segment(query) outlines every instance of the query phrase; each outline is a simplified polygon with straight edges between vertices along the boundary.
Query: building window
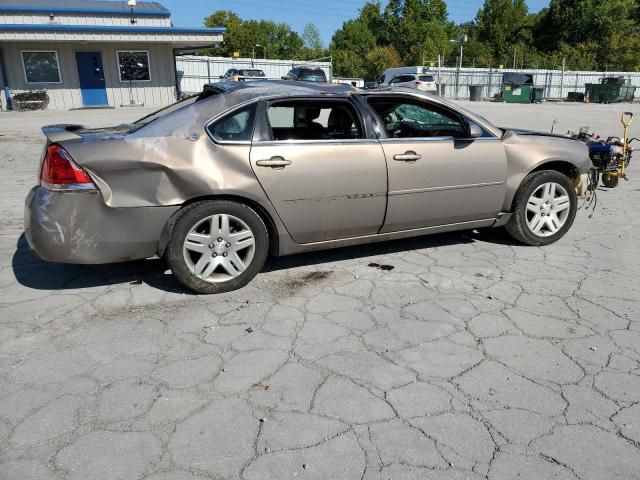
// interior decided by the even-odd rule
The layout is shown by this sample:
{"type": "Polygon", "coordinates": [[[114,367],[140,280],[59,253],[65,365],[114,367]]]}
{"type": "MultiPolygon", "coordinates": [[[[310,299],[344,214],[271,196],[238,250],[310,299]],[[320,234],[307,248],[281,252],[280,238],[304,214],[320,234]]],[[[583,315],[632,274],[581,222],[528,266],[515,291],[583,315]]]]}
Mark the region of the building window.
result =
{"type": "Polygon", "coordinates": [[[61,79],[59,66],[58,55],[56,51],[22,51],[22,57],[26,83],[61,83],[61,79]]]}
{"type": "Polygon", "coordinates": [[[117,53],[118,59],[120,82],[139,81],[151,81],[150,70],[149,55],[148,51],[118,51],[117,53]]]}

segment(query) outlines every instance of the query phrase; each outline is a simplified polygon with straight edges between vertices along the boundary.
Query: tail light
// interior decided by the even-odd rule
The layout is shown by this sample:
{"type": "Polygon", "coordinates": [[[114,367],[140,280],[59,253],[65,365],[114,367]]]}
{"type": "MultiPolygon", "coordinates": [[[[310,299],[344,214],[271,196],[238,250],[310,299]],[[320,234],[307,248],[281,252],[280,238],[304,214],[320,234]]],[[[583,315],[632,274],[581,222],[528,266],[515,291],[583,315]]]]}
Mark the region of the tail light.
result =
{"type": "Polygon", "coordinates": [[[92,190],[96,188],[95,184],[89,175],[79,166],[74,161],[68,152],[58,144],[53,143],[48,145],[43,161],[41,171],[41,184],[47,188],[59,190],[92,190]]]}

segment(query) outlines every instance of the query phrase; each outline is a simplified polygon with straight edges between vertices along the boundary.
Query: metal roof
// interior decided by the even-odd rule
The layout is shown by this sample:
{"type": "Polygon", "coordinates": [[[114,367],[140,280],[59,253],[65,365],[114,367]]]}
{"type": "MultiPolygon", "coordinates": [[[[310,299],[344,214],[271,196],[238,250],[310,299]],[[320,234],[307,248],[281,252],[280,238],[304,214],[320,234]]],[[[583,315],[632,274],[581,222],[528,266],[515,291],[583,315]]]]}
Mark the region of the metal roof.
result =
{"type": "Polygon", "coordinates": [[[112,32],[172,34],[172,33],[195,34],[219,34],[223,33],[227,30],[223,27],[213,28],[191,28],[169,27],[142,27],[91,25],[59,25],[37,24],[0,24],[0,32],[4,31],[55,32],[112,32]]]}
{"type": "MultiPolygon", "coordinates": [[[[127,1],[87,0],[0,0],[0,13],[52,13],[99,14],[122,15],[129,15],[130,11],[127,1]]],[[[170,17],[170,11],[157,2],[143,1],[139,1],[134,9],[137,16],[147,16],[170,17]]]]}

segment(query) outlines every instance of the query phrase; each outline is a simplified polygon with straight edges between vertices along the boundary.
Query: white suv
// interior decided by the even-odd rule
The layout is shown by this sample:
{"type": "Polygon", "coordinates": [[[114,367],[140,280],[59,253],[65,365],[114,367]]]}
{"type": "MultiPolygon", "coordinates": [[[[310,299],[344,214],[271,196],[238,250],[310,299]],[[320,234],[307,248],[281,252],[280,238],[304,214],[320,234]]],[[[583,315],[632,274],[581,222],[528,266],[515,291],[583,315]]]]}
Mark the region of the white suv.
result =
{"type": "Polygon", "coordinates": [[[402,74],[395,77],[388,82],[391,87],[407,87],[416,89],[427,92],[437,92],[437,86],[435,77],[432,75],[402,74]]]}

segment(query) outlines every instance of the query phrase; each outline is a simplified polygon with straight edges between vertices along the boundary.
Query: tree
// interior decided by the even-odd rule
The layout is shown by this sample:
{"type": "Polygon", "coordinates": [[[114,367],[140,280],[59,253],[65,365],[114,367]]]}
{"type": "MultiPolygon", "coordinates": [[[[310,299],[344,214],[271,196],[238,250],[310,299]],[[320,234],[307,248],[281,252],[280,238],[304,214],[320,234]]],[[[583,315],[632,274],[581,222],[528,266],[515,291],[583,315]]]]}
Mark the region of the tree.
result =
{"type": "Polygon", "coordinates": [[[562,44],[573,45],[591,43],[606,42],[616,32],[629,32],[633,24],[634,0],[551,0],[549,8],[541,12],[536,27],[536,46],[543,51],[551,51],[560,49],[562,44]]]}
{"type": "Polygon", "coordinates": [[[312,52],[318,52],[318,53],[322,51],[322,44],[321,35],[316,25],[312,23],[308,23],[304,28],[302,36],[303,44],[305,48],[312,52]]]}
{"type": "Polygon", "coordinates": [[[404,62],[408,64],[421,64],[426,60],[433,60],[440,54],[450,50],[449,39],[452,25],[447,21],[447,6],[443,0],[390,0],[384,12],[384,16],[389,33],[389,41],[399,52],[404,62]]]}
{"type": "Polygon", "coordinates": [[[346,21],[342,27],[334,33],[331,44],[331,50],[337,50],[350,51],[363,58],[376,44],[376,39],[365,23],[359,19],[346,21]]]}
{"type": "Polygon", "coordinates": [[[366,57],[366,78],[370,79],[374,79],[387,69],[402,66],[402,61],[398,52],[392,46],[378,46],[369,51],[366,57]]]}
{"type": "Polygon", "coordinates": [[[513,47],[532,35],[526,33],[526,27],[530,26],[527,20],[528,8],[524,0],[485,0],[483,6],[478,12],[476,18],[478,40],[489,46],[496,58],[503,59],[513,51],[513,47]]]}
{"type": "Polygon", "coordinates": [[[210,27],[217,26],[222,26],[227,29],[223,43],[217,53],[223,56],[233,56],[234,52],[238,52],[242,55],[249,56],[255,51],[256,44],[264,45],[265,49],[265,56],[273,58],[280,58],[293,59],[302,57],[303,47],[303,40],[288,24],[263,20],[243,20],[233,12],[221,10],[216,12],[205,19],[205,25],[210,27]]]}

